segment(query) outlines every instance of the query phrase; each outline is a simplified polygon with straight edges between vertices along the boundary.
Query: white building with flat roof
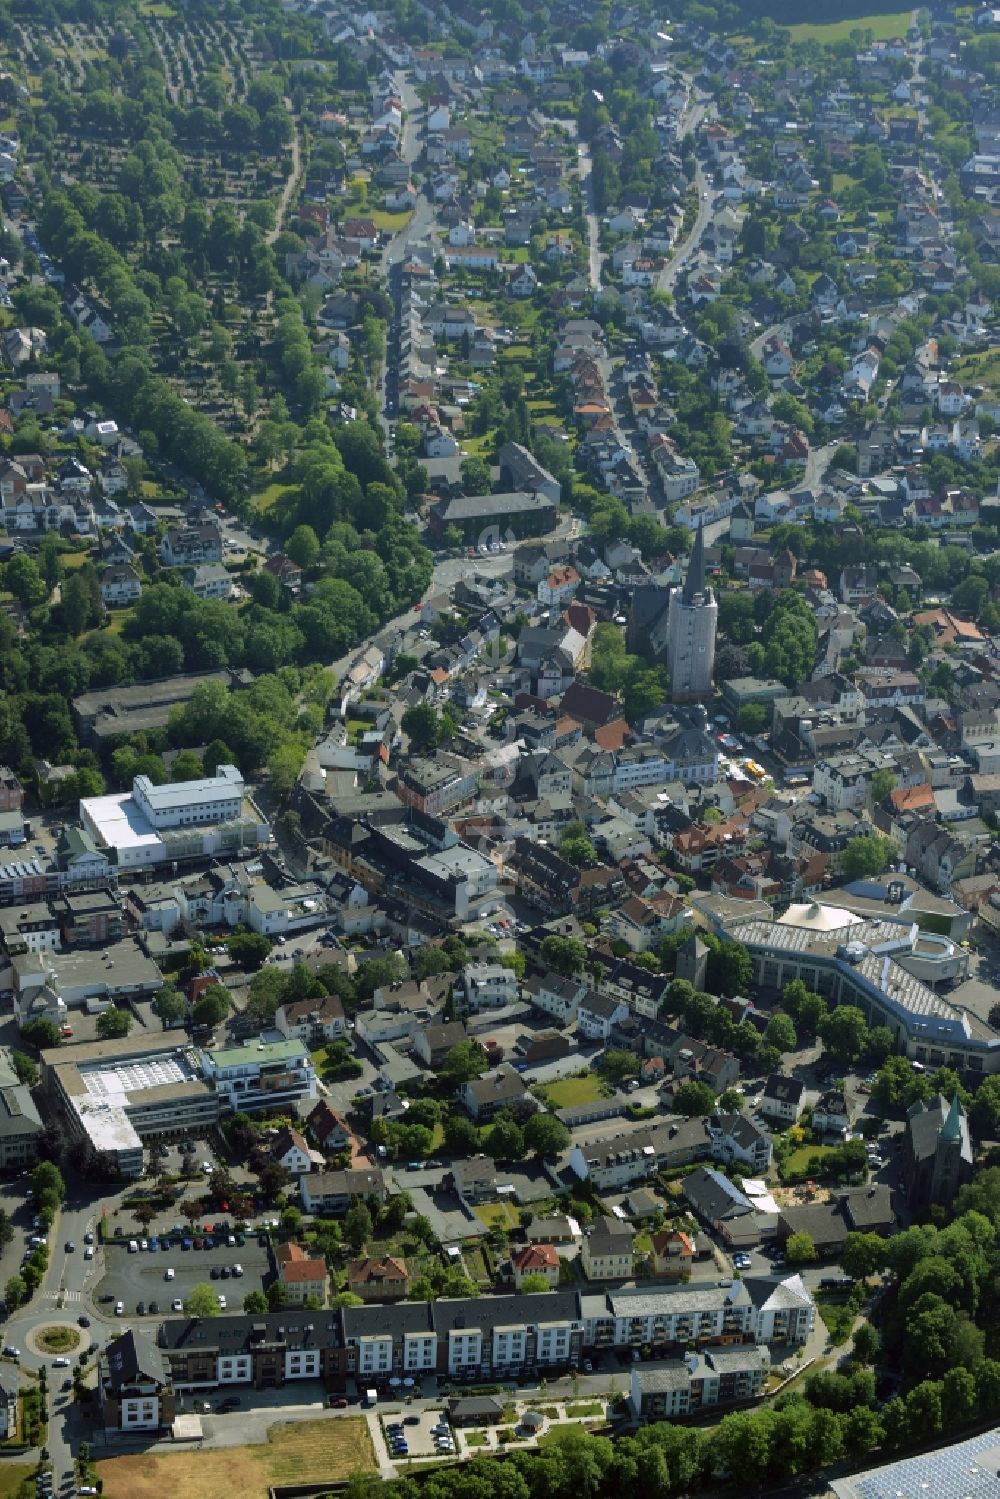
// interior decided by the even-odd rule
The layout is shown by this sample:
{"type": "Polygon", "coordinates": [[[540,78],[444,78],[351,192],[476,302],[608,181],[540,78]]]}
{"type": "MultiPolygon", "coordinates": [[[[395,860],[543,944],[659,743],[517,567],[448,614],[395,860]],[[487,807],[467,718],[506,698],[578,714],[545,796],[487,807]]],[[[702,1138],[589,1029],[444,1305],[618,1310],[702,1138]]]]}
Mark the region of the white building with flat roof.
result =
{"type": "Polygon", "coordinates": [[[155,786],[146,775],[137,775],[133,782],[132,798],[153,828],[169,828],[194,824],[224,821],[238,816],[242,805],[244,786],[243,778],[235,765],[219,765],[216,776],[155,786]]]}
{"type": "Polygon", "coordinates": [[[181,861],[219,855],[236,856],[271,838],[269,826],[246,793],[243,778],[236,767],[223,764],[214,777],[155,786],[144,774],[134,777],[132,794],[116,794],[84,799],[80,802],[80,821],[98,846],[110,851],[118,868],[131,870],[151,867],[166,861],[181,861]]]}

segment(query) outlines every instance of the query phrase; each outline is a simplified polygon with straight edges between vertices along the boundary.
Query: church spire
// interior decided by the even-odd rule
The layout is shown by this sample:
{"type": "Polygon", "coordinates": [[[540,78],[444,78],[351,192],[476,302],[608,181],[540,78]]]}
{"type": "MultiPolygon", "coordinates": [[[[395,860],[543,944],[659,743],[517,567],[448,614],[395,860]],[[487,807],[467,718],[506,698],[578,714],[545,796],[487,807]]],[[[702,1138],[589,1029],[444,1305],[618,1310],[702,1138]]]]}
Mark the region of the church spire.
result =
{"type": "Polygon", "coordinates": [[[683,600],[686,605],[694,603],[696,595],[705,593],[705,568],[703,527],[699,526],[696,533],[683,590],[683,600]]]}
{"type": "Polygon", "coordinates": [[[957,1090],[952,1101],[948,1114],[941,1131],[941,1140],[961,1140],[961,1129],[962,1113],[957,1090]]]}

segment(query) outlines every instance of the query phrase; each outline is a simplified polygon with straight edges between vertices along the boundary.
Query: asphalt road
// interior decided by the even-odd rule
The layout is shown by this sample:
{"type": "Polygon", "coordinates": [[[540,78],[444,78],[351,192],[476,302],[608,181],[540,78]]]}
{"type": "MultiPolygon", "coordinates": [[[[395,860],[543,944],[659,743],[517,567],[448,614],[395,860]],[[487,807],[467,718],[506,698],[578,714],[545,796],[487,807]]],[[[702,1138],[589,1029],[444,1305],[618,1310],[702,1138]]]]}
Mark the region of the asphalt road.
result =
{"type": "Polygon", "coordinates": [[[589,253],[589,278],[592,289],[597,290],[601,283],[601,270],[603,258],[599,246],[599,219],[595,209],[591,153],[587,144],[579,141],[577,148],[578,156],[578,170],[585,201],[585,217],[587,225],[589,253]]]}

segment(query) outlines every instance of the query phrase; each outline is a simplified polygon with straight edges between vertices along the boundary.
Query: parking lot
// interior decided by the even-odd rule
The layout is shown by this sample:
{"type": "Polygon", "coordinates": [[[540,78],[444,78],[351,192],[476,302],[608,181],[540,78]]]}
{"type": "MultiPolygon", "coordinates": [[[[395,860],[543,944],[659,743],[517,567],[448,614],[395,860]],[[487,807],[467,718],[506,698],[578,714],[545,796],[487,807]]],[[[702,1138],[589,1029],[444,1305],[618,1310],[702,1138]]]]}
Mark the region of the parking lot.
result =
{"type": "MultiPolygon", "coordinates": [[[[170,1312],[174,1299],[183,1301],[196,1284],[210,1283],[215,1291],[226,1297],[226,1310],[241,1310],[244,1297],[252,1290],[260,1290],[271,1277],[270,1248],[260,1244],[257,1237],[248,1234],[243,1245],[212,1242],[210,1248],[194,1249],[193,1238],[185,1228],[183,1235],[192,1245],[187,1251],[178,1246],[166,1250],[129,1252],[127,1240],[108,1243],[104,1250],[104,1275],[97,1288],[98,1299],[124,1303],[126,1316],[135,1316],[140,1302],[146,1306],[145,1315],[161,1316],[170,1312]],[[239,1264],[244,1272],[240,1277],[233,1273],[234,1264],[239,1264]],[[165,1274],[168,1269],[174,1270],[174,1277],[168,1281],[165,1274]],[[150,1310],[152,1302],[158,1310],[150,1310]]],[[[172,1235],[175,1242],[182,1236],[172,1235]]]]}
{"type": "MultiPolygon", "coordinates": [[[[399,1455],[414,1457],[435,1456],[444,1446],[443,1442],[439,1445],[433,1427],[449,1425],[444,1409],[435,1408],[428,1410],[395,1414],[388,1411],[383,1414],[383,1427],[387,1445],[392,1453],[395,1439],[402,1438],[409,1451],[399,1455]]],[[[447,1439],[454,1443],[453,1433],[447,1439]]]]}

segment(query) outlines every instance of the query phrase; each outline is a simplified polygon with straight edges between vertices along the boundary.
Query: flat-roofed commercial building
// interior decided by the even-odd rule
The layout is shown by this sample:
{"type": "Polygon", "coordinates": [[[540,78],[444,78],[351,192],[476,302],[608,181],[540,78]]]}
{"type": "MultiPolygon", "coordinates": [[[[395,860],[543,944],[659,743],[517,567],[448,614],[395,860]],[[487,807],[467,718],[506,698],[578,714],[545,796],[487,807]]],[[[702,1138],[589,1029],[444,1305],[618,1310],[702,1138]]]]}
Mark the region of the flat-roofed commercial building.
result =
{"type": "Polygon", "coordinates": [[[853,922],[848,912],[814,903],[790,907],[779,920],[754,919],[726,925],[724,935],[746,945],[753,963],[755,983],[763,990],[779,995],[790,981],[797,978],[832,1002],[858,1006],[871,1024],[886,1025],[908,1057],[935,1068],[942,1066],[983,1074],[1000,1071],[1000,1035],[970,1012],[956,1006],[903,966],[929,944],[916,922],[882,919],[853,922]]]}
{"type": "Polygon", "coordinates": [[[70,1053],[57,1049],[42,1052],[42,1082],[66,1119],[72,1135],[88,1140],[95,1152],[113,1157],[123,1177],[140,1177],[143,1167],[143,1143],[146,1139],[179,1137],[211,1127],[219,1117],[221,1099],[204,1075],[199,1050],[168,1036],[158,1039],[140,1038],[75,1045],[70,1053]]]}
{"type": "Polygon", "coordinates": [[[119,870],[146,869],[166,861],[179,862],[237,853],[269,839],[271,832],[265,819],[246,792],[238,769],[227,764],[213,777],[155,787],[143,774],[134,778],[132,794],[114,794],[80,800],[80,822],[99,847],[108,850],[119,870]]]}

